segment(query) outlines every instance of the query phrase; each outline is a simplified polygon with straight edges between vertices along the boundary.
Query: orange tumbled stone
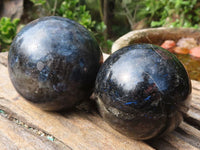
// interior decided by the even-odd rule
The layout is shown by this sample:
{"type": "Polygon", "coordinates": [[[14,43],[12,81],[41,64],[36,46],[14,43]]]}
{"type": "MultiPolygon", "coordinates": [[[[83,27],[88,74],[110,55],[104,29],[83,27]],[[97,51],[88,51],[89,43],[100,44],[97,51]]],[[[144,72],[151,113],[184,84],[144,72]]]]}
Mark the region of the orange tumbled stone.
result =
{"type": "Polygon", "coordinates": [[[176,45],[175,41],[171,40],[165,40],[161,46],[161,47],[170,51],[171,52],[173,52],[173,49],[172,49],[175,45],[176,47],[176,45]]]}
{"type": "Polygon", "coordinates": [[[180,54],[188,54],[189,53],[189,49],[181,47],[175,47],[174,50],[175,53],[180,54]]]}
{"type": "Polygon", "coordinates": [[[190,48],[189,54],[195,57],[199,57],[200,59],[200,46],[196,46],[198,47],[195,47],[191,49],[190,48]]]}

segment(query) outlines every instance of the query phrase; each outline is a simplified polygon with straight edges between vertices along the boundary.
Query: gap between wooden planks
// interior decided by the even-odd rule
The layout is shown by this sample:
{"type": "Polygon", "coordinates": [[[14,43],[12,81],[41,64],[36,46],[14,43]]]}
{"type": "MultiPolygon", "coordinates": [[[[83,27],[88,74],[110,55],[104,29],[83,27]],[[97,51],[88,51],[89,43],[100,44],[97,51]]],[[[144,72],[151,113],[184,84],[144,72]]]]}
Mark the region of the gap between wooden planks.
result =
{"type": "Polygon", "coordinates": [[[65,150],[69,150],[71,149],[64,144],[58,141],[52,142],[48,140],[44,137],[40,137],[35,134],[32,133],[26,129],[25,129],[22,127],[20,127],[13,122],[12,122],[5,118],[1,116],[0,117],[0,146],[1,150],[16,150],[18,149],[37,150],[41,149],[46,150],[57,150],[61,149],[65,150]]]}
{"type": "MultiPolygon", "coordinates": [[[[199,149],[198,145],[200,140],[199,136],[200,132],[199,130],[184,122],[178,127],[186,133],[184,135],[176,131],[169,134],[162,138],[155,140],[147,141],[148,144],[140,141],[136,141],[128,138],[120,134],[108,126],[99,116],[95,111],[90,112],[78,110],[76,110],[66,113],[58,114],[60,113],[46,112],[41,110],[32,105],[27,102],[16,92],[11,83],[8,74],[7,67],[7,53],[0,53],[0,72],[1,70],[0,79],[0,108],[10,114],[11,116],[16,118],[30,126],[38,129],[54,136],[59,142],[64,144],[67,148],[72,149],[82,149],[80,150],[88,149],[94,150],[99,149],[104,150],[126,150],[149,150],[154,148],[159,149],[199,149]],[[186,137],[192,137],[193,141],[189,139],[186,137]]],[[[195,97],[192,101],[192,107],[195,109],[190,109],[189,112],[188,117],[195,119],[198,123],[200,114],[199,108],[200,98],[199,90],[200,92],[200,83],[193,81],[194,86],[193,90],[195,97]]],[[[27,144],[32,140],[37,137],[34,134],[34,138],[26,141],[27,144]]],[[[5,134],[7,131],[2,128],[1,132],[5,134]]],[[[12,134],[16,134],[15,130],[11,130],[12,134]]],[[[19,129],[19,133],[24,132],[24,130],[19,129]]],[[[12,142],[17,142],[16,139],[11,139],[12,142]]],[[[40,136],[36,141],[41,139],[40,136]]],[[[22,148],[24,143],[21,143],[22,148]]],[[[56,148],[60,149],[59,146],[56,148]]],[[[5,122],[9,124],[8,121],[5,122]]],[[[36,149],[41,149],[37,147],[36,149]]],[[[18,128],[15,129],[18,131],[18,128]]]]}

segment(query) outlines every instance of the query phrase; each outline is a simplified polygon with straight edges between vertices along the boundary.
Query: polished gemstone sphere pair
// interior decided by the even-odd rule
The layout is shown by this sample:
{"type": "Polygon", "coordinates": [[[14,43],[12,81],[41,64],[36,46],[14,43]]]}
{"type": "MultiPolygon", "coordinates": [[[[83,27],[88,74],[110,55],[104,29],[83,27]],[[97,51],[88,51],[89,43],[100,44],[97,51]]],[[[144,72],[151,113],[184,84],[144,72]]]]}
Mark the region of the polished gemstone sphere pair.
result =
{"type": "Polygon", "coordinates": [[[101,115],[112,127],[125,134],[136,139],[144,140],[161,135],[174,129],[182,120],[182,113],[188,109],[188,101],[190,97],[191,89],[190,81],[185,69],[175,56],[162,48],[149,44],[138,44],[122,48],[109,57],[102,66],[102,54],[96,41],[87,29],[75,22],[71,20],[59,17],[45,17],[34,21],[23,28],[14,39],[9,52],[8,65],[11,81],[18,92],[27,100],[45,110],[59,110],[71,108],[90,96],[94,88],[94,92],[101,115]]]}

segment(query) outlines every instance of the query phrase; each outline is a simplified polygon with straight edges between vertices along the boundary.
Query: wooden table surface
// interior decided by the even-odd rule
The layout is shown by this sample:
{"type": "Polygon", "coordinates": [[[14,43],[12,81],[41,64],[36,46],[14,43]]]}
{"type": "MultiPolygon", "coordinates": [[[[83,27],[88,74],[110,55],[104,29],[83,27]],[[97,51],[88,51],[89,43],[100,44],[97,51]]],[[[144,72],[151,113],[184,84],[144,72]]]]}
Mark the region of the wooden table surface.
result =
{"type": "Polygon", "coordinates": [[[147,141],[137,141],[120,134],[103,121],[99,115],[93,103],[85,102],[85,104],[69,112],[64,112],[60,113],[54,112],[45,112],[25,101],[14,89],[10,81],[7,68],[7,53],[1,53],[0,56],[0,149],[3,150],[57,150],[72,150],[70,149],[79,150],[149,150],[153,149],[164,150],[196,150],[200,149],[200,82],[192,81],[192,88],[193,86],[191,107],[185,117],[185,121],[181,123],[177,129],[161,138],[147,141]]]}

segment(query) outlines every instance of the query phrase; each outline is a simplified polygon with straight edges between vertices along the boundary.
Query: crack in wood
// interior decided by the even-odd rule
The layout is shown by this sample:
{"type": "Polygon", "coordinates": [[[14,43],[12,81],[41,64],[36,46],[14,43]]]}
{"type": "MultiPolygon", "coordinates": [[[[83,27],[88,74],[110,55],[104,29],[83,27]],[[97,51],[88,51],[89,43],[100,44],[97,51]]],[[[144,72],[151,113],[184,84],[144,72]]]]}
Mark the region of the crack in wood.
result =
{"type": "MultiPolygon", "coordinates": [[[[40,129],[33,127],[32,127],[29,125],[28,125],[22,121],[21,121],[18,119],[14,117],[13,117],[12,113],[10,113],[2,109],[0,105],[0,115],[5,118],[19,126],[25,129],[26,129],[33,134],[38,136],[45,137],[52,142],[54,142],[58,141],[58,142],[63,144],[64,145],[70,150],[72,150],[72,148],[67,145],[53,136],[54,135],[51,135],[45,132],[40,130],[40,129]]],[[[0,99],[2,98],[4,97],[0,97],[0,99]]]]}

